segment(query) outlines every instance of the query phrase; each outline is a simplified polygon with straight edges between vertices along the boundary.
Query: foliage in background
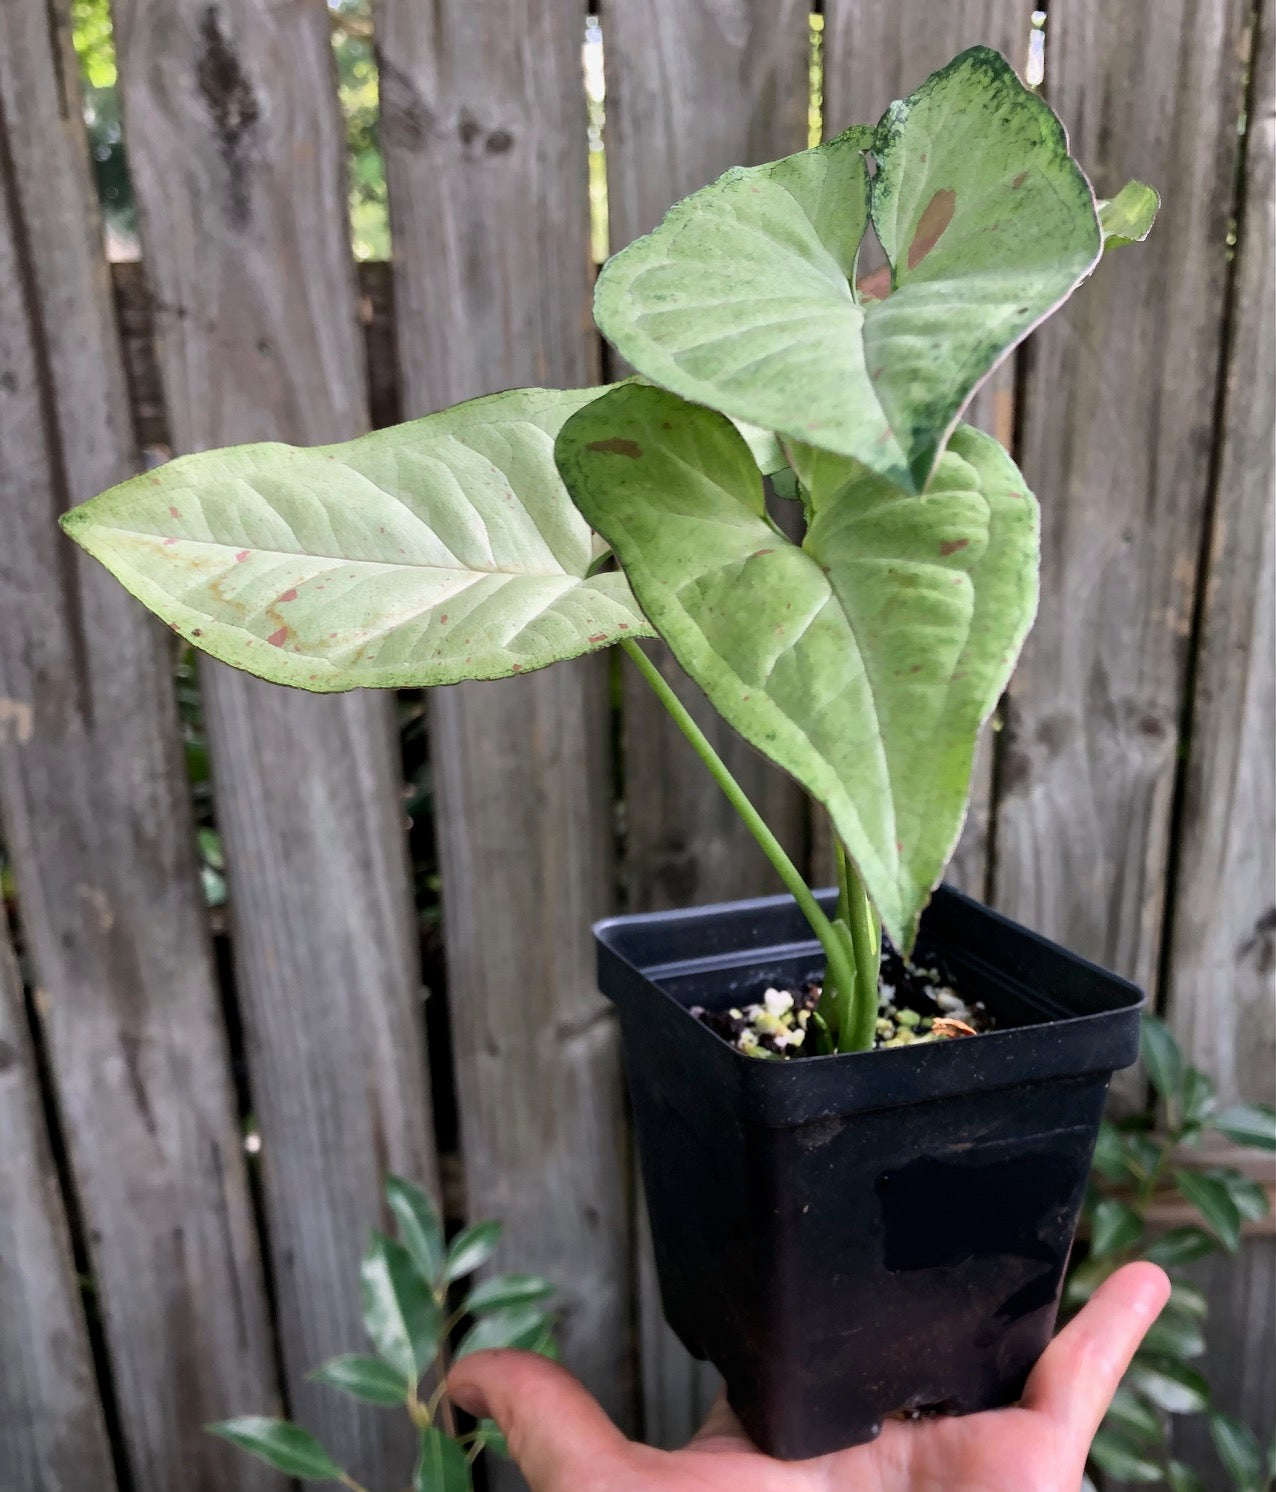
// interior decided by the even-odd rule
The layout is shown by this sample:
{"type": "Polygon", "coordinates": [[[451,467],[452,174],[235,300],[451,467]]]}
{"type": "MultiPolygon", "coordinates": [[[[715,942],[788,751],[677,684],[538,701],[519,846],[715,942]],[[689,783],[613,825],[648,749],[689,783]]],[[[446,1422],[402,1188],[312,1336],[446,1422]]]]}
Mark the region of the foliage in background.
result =
{"type": "Polygon", "coordinates": [[[1182,1273],[1183,1267],[1221,1249],[1236,1254],[1245,1220],[1260,1221],[1268,1215],[1269,1201],[1263,1185],[1232,1168],[1187,1169],[1182,1157],[1211,1130],[1244,1147],[1276,1152],[1276,1111],[1259,1105],[1219,1109],[1213,1085],[1200,1069],[1186,1062],[1168,1027],[1156,1017],[1144,1018],[1141,1045],[1143,1061],[1158,1099],[1154,1111],[1102,1122],[1086,1206],[1090,1232],[1088,1255],[1073,1268],[1065,1292],[1065,1309],[1079,1309],[1101,1283],[1121,1265],[1142,1257],[1166,1267],[1174,1283],[1170,1301],[1137,1353],[1091,1449],[1091,1471],[1119,1481],[1182,1492],[1207,1492],[1211,1485],[1173,1455],[1171,1433],[1176,1415],[1207,1414],[1214,1445],[1233,1492],[1265,1492],[1276,1472],[1276,1444],[1266,1455],[1252,1430],[1240,1420],[1213,1407],[1210,1384],[1192,1363],[1205,1354],[1206,1298],[1182,1273]],[[1175,1227],[1149,1241],[1149,1209],[1168,1195],[1189,1203],[1200,1223],[1175,1227]]]}
{"type": "MultiPolygon", "coordinates": [[[[374,1354],[346,1354],[330,1360],[311,1374],[312,1379],[356,1399],[383,1407],[405,1410],[419,1437],[412,1492],[471,1492],[473,1463],[484,1449],[509,1454],[494,1422],[481,1421],[471,1429],[459,1429],[444,1387],[450,1363],[476,1350],[516,1347],[554,1357],[553,1318],[547,1304],[555,1288],[538,1276],[516,1273],[493,1274],[466,1289],[456,1304],[457,1285],[491,1259],[502,1231],[499,1222],[480,1222],[463,1229],[448,1245],[437,1209],[421,1189],[396,1176],[387,1178],[386,1197],[397,1226],[395,1239],[374,1231],[360,1270],[363,1320],[374,1354]],[[463,1320],[472,1321],[452,1348],[463,1320]]],[[[305,1481],[338,1482],[355,1492],[366,1492],[309,1431],[286,1420],[246,1415],[209,1426],[209,1430],[285,1474],[305,1481]]]]}
{"type": "MultiPolygon", "coordinates": [[[[390,255],[389,221],[384,169],[378,138],[378,84],[368,0],[329,0],[335,66],[340,104],[346,124],[352,250],[358,259],[388,259],[390,255]]],[[[137,232],[135,208],[121,126],[115,55],[109,0],[72,0],[72,33],[83,82],[85,116],[98,195],[115,257],[133,257],[137,232]]]]}

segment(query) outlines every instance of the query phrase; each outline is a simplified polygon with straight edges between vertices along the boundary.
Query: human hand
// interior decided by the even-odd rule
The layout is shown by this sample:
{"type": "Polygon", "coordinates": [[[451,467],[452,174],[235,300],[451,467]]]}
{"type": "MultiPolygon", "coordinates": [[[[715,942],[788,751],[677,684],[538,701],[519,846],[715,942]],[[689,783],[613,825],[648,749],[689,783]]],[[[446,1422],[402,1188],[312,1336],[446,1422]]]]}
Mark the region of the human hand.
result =
{"type": "Polygon", "coordinates": [[[1019,1406],[964,1416],[888,1422],[875,1442],[803,1462],[779,1462],[754,1449],[722,1399],[695,1438],[680,1452],[663,1452],[628,1441],[579,1382],[547,1359],[516,1351],[481,1352],[461,1360],[448,1379],[448,1394],[462,1410],[497,1421],[534,1492],[942,1492],[1078,1492],[1090,1443],[1137,1346],[1169,1298],[1169,1279],[1155,1264],[1133,1263],[1115,1273],[1050,1345],[1033,1370],[1019,1406]]]}

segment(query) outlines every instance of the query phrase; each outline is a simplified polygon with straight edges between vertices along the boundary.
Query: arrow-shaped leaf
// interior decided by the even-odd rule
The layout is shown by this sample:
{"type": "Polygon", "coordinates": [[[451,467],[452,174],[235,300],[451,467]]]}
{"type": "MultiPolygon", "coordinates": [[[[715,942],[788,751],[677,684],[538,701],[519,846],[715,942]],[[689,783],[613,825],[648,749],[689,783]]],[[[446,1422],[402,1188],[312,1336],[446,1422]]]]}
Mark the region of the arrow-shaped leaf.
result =
{"type": "Polygon", "coordinates": [[[1064,128],[1041,98],[1023,86],[1004,58],[986,48],[972,48],[890,109],[876,128],[856,127],[819,147],[763,166],[734,170],[674,207],[655,231],[626,247],[605,266],[596,287],[595,316],[604,333],[642,374],[700,404],[862,462],[907,489],[923,488],[961,410],[994,366],[1092,270],[1103,243],[1090,185],[1068,152],[1064,128]],[[890,261],[888,272],[854,289],[856,255],[870,215],[890,261]],[[870,186],[865,157],[870,150],[878,163],[870,186]]]}
{"type": "Polygon", "coordinates": [[[844,463],[840,484],[828,472],[802,545],[787,540],[766,516],[760,476],[746,446],[727,420],[656,388],[632,386],[615,389],[568,421],[556,446],[561,471],[580,509],[611,544],[641,604],[684,667],[732,726],[791,774],[826,807],[896,945],[909,946],[918,916],[947,861],[961,828],[977,731],[996,703],[1032,617],[1036,600],[1037,511],[1019,472],[993,439],[969,429],[958,431],[925,497],[911,497],[855,463],[844,463]]]}
{"type": "Polygon", "coordinates": [[[627,636],[651,635],[622,576],[613,572],[590,576],[593,537],[558,480],[552,456],[554,436],[566,417],[594,397],[595,391],[518,390],[478,400],[340,445],[302,449],[270,442],[183,457],[114,488],[64,516],[63,527],[178,633],[214,656],[273,681],[322,692],[365,686],[408,687],[508,676],[593,650],[627,636]]]}

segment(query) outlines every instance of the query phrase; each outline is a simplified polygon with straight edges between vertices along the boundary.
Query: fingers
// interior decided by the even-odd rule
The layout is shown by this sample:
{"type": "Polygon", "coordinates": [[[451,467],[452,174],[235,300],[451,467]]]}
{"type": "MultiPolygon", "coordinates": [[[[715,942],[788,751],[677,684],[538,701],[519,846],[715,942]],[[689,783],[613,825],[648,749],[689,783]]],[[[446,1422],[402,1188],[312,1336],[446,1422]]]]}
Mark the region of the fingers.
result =
{"type": "Polygon", "coordinates": [[[1024,1406],[1050,1417],[1068,1437],[1088,1446],[1137,1347],[1167,1301],[1171,1285],[1163,1270],[1151,1263],[1134,1263],[1121,1268],[1099,1287],[1084,1308],[1052,1342],[1031,1373],[1023,1398],[1024,1406]]]}
{"type": "Polygon", "coordinates": [[[598,1472],[598,1459],[619,1456],[629,1443],[586,1389],[567,1371],[544,1357],[521,1351],[495,1350],[475,1353],[462,1359],[448,1376],[448,1395],[457,1406],[478,1418],[493,1418],[507,1439],[513,1457],[536,1492],[555,1492],[584,1484],[583,1468],[598,1472]]]}
{"type": "Polygon", "coordinates": [[[724,1388],[718,1393],[702,1425],[688,1444],[687,1449],[704,1450],[726,1450],[755,1449],[727,1401],[724,1388]]]}

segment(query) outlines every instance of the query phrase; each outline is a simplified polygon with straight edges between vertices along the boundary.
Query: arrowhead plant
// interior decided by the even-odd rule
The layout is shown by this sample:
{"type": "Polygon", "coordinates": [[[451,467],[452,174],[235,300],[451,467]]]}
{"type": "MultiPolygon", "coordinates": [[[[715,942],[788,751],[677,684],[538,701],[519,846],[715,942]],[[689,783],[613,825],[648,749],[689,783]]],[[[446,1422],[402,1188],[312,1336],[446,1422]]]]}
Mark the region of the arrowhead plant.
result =
{"type": "Polygon", "coordinates": [[[64,516],[64,528],[177,632],[207,653],[271,681],[317,691],[430,685],[511,676],[618,643],[647,678],[762,845],[824,946],[828,965],[821,1011],[839,1051],[873,1044],[881,927],[904,952],[961,832],[976,739],[1006,683],[1037,607],[1038,505],[1007,451],[959,418],[986,376],[1093,271],[1104,250],[1145,238],[1159,202],[1140,182],[1098,202],[1056,116],[995,51],[973,47],[869,125],[777,162],[732,171],[674,206],[659,226],[604,265],[594,295],[598,327],[637,373],[607,389],[507,391],[337,446],[303,449],[268,443],[184,457],[114,488],[64,516]],[[732,728],[797,780],[832,820],[840,870],[837,914],[830,919],[637,640],[659,636],[732,728]],[[769,514],[764,478],[801,505],[802,537],[789,539],[769,514]],[[860,278],[857,257],[871,228],[886,255],[886,268],[860,278]]]}

